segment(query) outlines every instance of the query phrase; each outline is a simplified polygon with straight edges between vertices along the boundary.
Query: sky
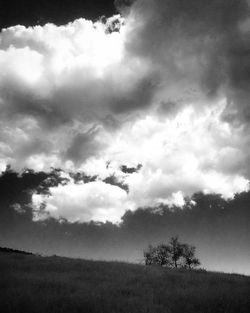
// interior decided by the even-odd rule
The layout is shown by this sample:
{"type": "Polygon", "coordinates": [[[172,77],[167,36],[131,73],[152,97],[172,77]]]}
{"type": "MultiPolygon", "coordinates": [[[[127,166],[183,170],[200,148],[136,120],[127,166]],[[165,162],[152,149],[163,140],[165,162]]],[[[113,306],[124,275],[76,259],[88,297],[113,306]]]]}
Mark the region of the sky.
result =
{"type": "MultiPolygon", "coordinates": [[[[163,205],[182,206],[187,198],[200,191],[206,194],[219,193],[224,200],[233,199],[235,194],[248,191],[250,172],[250,124],[249,88],[250,76],[250,5],[248,0],[212,0],[202,3],[198,0],[158,0],[76,1],[6,1],[2,0],[0,12],[0,170],[4,171],[9,163],[14,171],[19,172],[26,168],[39,172],[49,172],[51,167],[62,169],[61,176],[67,178],[67,183],[50,186],[48,194],[33,191],[29,203],[32,208],[32,219],[34,223],[41,223],[52,218],[59,223],[62,219],[73,225],[91,223],[112,223],[113,227],[123,223],[128,210],[135,217],[139,208],[151,208],[163,205]],[[82,173],[95,179],[76,181],[70,173],[82,173]]],[[[249,236],[248,231],[241,237],[244,244],[249,236]]],[[[240,221],[247,212],[243,209],[239,211],[240,221]]],[[[182,233],[181,226],[176,227],[172,233],[182,233]]],[[[121,259],[121,252],[111,255],[121,259]]],[[[235,227],[229,222],[228,230],[235,227]]]]}

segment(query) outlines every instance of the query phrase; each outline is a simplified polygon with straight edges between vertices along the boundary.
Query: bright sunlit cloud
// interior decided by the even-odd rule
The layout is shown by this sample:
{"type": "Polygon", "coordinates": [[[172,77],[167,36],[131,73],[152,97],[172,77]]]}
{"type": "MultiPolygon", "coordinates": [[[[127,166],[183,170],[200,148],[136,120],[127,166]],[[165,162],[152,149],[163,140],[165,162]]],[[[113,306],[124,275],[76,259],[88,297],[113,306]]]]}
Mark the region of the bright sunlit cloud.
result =
{"type": "MultiPolygon", "coordinates": [[[[15,26],[2,30],[0,34],[0,169],[11,163],[16,170],[28,167],[37,170],[47,170],[51,167],[59,167],[67,171],[84,171],[91,175],[98,175],[99,182],[77,185],[60,186],[51,190],[51,196],[45,199],[34,196],[34,203],[47,202],[47,211],[56,218],[62,217],[74,221],[119,221],[126,210],[163,203],[183,204],[183,198],[197,191],[221,193],[225,197],[232,197],[234,193],[247,189],[250,172],[248,166],[250,158],[249,146],[250,142],[248,122],[248,93],[244,68],[249,64],[247,58],[241,61],[246,65],[236,71],[238,55],[246,56],[245,45],[241,44],[242,54],[232,55],[237,42],[231,31],[226,34],[221,30],[219,18],[210,25],[209,13],[195,2],[201,15],[196,19],[184,16],[175,28],[171,23],[171,13],[163,1],[161,11],[152,0],[138,1],[124,18],[119,15],[93,22],[82,18],[60,26],[49,24],[33,27],[15,26]],[[113,175],[129,187],[129,192],[100,181],[113,175]],[[143,168],[131,174],[122,173],[121,165],[135,167],[141,163],[143,168]],[[213,52],[221,48],[220,59],[213,52]],[[217,32],[217,36],[211,36],[211,31],[217,32]],[[160,23],[160,27],[155,27],[155,22],[160,23]],[[240,88],[234,81],[240,81],[240,88]]],[[[240,41],[245,42],[249,26],[248,19],[239,18],[223,22],[234,29],[240,41]]]]}
{"type": "MultiPolygon", "coordinates": [[[[47,204],[45,212],[45,218],[47,212],[54,218],[65,218],[71,222],[84,222],[95,221],[104,222],[109,221],[115,223],[119,222],[122,215],[129,209],[134,209],[133,204],[129,203],[126,192],[119,187],[110,185],[100,181],[83,184],[75,184],[71,183],[65,186],[62,186],[50,188],[51,195],[46,200],[46,197],[37,194],[33,195],[33,203],[35,210],[39,210],[40,206],[45,200],[47,204]]],[[[43,219],[43,216],[38,217],[43,219]]]]}

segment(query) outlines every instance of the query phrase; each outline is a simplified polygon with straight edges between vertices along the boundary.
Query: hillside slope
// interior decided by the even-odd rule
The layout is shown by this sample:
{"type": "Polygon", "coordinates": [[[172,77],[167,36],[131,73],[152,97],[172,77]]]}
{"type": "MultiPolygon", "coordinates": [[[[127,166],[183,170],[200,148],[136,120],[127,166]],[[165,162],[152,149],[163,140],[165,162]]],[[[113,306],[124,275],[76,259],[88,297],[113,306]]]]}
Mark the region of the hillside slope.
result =
{"type": "Polygon", "coordinates": [[[1,252],[4,253],[12,253],[19,254],[28,255],[32,255],[32,253],[20,250],[13,249],[4,247],[0,247],[0,254],[1,252]]]}
{"type": "Polygon", "coordinates": [[[114,262],[90,261],[57,257],[44,257],[2,252],[0,254],[0,307],[2,313],[38,313],[47,312],[74,313],[78,312],[85,313],[147,313],[184,313],[205,313],[209,312],[244,313],[250,312],[250,277],[218,273],[191,271],[169,270],[157,267],[144,267],[146,266],[114,262]]]}

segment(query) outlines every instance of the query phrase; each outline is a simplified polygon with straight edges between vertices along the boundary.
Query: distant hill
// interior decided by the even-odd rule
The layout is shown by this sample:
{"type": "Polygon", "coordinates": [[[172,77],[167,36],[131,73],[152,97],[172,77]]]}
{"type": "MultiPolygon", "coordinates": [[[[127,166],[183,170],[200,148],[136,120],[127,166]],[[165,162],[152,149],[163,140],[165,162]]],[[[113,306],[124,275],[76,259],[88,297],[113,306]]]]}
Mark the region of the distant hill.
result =
{"type": "MultiPolygon", "coordinates": [[[[1,312],[8,313],[41,313],[45,312],[56,313],[139,313],[212,313],[246,313],[250,312],[250,277],[241,275],[217,273],[202,271],[172,270],[155,266],[147,266],[115,262],[91,261],[58,257],[43,257],[21,253],[0,253],[0,304],[1,312]]],[[[0,248],[4,252],[7,248],[0,248]]]]}
{"type": "Polygon", "coordinates": [[[15,253],[27,255],[32,255],[32,253],[20,250],[13,249],[4,247],[0,247],[0,252],[7,253],[15,253]]]}

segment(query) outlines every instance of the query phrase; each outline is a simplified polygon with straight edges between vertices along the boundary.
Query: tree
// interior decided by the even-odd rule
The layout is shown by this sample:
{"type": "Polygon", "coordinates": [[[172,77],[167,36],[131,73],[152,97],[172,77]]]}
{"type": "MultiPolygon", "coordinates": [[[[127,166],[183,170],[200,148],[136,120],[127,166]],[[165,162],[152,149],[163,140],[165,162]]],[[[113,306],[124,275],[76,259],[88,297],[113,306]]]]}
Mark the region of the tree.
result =
{"type": "Polygon", "coordinates": [[[150,265],[155,264],[155,254],[156,248],[155,248],[151,245],[149,245],[147,250],[144,250],[144,253],[145,265],[150,265]]]}
{"type": "Polygon", "coordinates": [[[170,259],[170,250],[169,246],[162,244],[161,244],[156,247],[157,252],[157,258],[158,264],[160,264],[162,266],[169,266],[171,264],[170,259]]]}
{"type": "Polygon", "coordinates": [[[144,251],[144,255],[145,265],[158,265],[170,267],[175,268],[181,267],[191,269],[199,265],[200,265],[200,261],[195,257],[195,253],[196,247],[180,242],[177,236],[170,238],[169,245],[161,244],[155,247],[149,245],[148,249],[144,251]]]}
{"type": "Polygon", "coordinates": [[[199,265],[200,265],[200,262],[198,258],[195,258],[195,252],[196,248],[193,246],[187,244],[183,244],[182,247],[182,256],[184,260],[184,267],[188,268],[190,269],[199,265]]]}
{"type": "Polygon", "coordinates": [[[179,241],[177,236],[174,237],[171,237],[169,244],[170,243],[169,249],[170,247],[170,252],[172,260],[173,263],[175,268],[179,267],[177,263],[183,254],[183,246],[179,241]]]}
{"type": "Polygon", "coordinates": [[[156,247],[154,247],[151,245],[150,244],[148,248],[145,252],[144,250],[144,254],[145,264],[148,265],[158,264],[162,266],[169,266],[170,264],[170,254],[169,247],[163,244],[161,244],[156,247]]]}

